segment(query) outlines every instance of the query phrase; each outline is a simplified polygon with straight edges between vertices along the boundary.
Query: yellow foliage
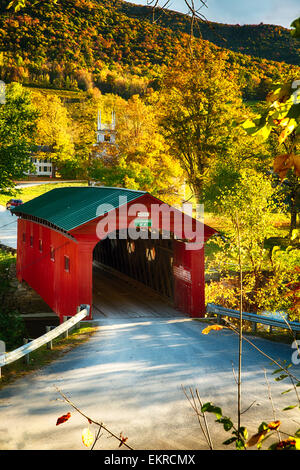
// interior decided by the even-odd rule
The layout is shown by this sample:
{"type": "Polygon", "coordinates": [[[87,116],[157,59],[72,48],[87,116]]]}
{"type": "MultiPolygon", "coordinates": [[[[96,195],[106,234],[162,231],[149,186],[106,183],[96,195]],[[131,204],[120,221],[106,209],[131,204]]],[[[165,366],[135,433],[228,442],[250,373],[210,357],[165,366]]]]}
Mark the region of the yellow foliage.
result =
{"type": "Polygon", "coordinates": [[[207,334],[212,330],[218,331],[223,329],[224,327],[220,325],[212,325],[207,327],[202,330],[202,334],[207,334]]]}
{"type": "Polygon", "coordinates": [[[66,108],[62,103],[59,97],[55,95],[47,95],[37,92],[32,92],[33,100],[40,114],[37,124],[37,136],[36,143],[43,146],[48,146],[52,148],[51,159],[62,162],[74,158],[74,145],[72,139],[71,127],[72,125],[66,108]]]}
{"type": "Polygon", "coordinates": [[[93,444],[94,440],[94,436],[92,432],[91,432],[89,428],[84,428],[82,432],[82,440],[83,444],[87,447],[89,447],[93,444]]]}

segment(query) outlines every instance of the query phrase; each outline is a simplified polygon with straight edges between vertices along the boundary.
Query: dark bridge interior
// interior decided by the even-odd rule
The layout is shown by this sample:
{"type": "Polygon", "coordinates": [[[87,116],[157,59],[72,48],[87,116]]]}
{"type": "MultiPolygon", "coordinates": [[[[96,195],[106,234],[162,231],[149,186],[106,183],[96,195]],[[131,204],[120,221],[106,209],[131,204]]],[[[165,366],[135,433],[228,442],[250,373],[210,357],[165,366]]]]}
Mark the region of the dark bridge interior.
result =
{"type": "Polygon", "coordinates": [[[93,272],[93,305],[94,315],[142,317],[148,316],[165,317],[183,316],[183,314],[173,307],[174,290],[172,265],[173,267],[173,239],[163,239],[161,234],[158,239],[144,238],[132,239],[127,237],[126,230],[115,234],[116,238],[107,238],[101,241],[95,246],[93,256],[94,263],[93,272]]]}
{"type": "Polygon", "coordinates": [[[114,269],[144,284],[154,290],[167,299],[172,300],[174,296],[173,275],[172,271],[173,259],[173,239],[163,239],[161,235],[158,239],[141,239],[133,240],[129,238],[125,238],[127,230],[116,233],[116,239],[107,238],[96,245],[93,256],[96,262],[114,269]]]}

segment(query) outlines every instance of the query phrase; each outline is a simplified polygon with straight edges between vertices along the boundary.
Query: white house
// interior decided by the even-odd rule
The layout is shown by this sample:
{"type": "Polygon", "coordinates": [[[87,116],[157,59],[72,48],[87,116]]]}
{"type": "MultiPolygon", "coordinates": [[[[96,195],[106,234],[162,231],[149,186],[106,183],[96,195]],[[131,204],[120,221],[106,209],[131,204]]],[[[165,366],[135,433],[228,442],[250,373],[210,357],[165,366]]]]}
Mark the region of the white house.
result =
{"type": "Polygon", "coordinates": [[[51,160],[52,159],[48,157],[46,158],[38,158],[39,153],[47,154],[51,154],[51,148],[48,146],[38,146],[36,150],[33,154],[31,158],[31,161],[35,169],[35,170],[30,172],[24,173],[28,175],[43,176],[48,177],[53,175],[53,165],[51,160]]]}

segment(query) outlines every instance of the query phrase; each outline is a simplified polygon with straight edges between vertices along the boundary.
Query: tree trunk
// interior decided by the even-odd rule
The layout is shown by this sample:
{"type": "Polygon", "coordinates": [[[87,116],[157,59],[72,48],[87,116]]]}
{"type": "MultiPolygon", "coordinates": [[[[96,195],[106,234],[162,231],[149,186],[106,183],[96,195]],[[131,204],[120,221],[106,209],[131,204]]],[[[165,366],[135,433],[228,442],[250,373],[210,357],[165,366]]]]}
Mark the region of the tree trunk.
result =
{"type": "Polygon", "coordinates": [[[296,183],[292,191],[291,197],[290,216],[290,229],[289,234],[291,237],[293,230],[297,229],[297,227],[298,205],[300,197],[300,186],[296,183]]]}
{"type": "Polygon", "coordinates": [[[297,209],[295,205],[294,204],[291,211],[290,228],[290,234],[291,236],[294,229],[295,231],[297,224],[297,209]]]}

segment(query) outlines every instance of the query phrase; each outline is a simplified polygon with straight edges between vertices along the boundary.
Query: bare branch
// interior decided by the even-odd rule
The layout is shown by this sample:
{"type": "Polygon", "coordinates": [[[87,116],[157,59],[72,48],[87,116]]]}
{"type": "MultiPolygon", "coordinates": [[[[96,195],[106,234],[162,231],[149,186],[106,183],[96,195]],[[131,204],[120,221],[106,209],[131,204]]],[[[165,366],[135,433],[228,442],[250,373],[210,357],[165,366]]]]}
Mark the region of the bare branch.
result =
{"type": "MultiPolygon", "coordinates": [[[[270,385],[268,380],[266,370],[264,370],[265,378],[267,384],[268,390],[268,397],[271,403],[273,414],[273,418],[275,422],[276,420],[276,416],[275,409],[272,397],[270,385]]],[[[276,429],[277,434],[279,441],[281,441],[281,437],[280,433],[278,429],[276,429]]]]}
{"type": "Polygon", "coordinates": [[[66,402],[72,407],[80,414],[90,422],[88,423],[92,423],[98,426],[99,428],[98,435],[97,433],[96,440],[99,440],[101,428],[102,429],[108,433],[110,437],[113,437],[119,441],[119,443],[131,450],[133,450],[123,439],[112,432],[102,423],[100,423],[92,419],[82,412],[56,385],[55,387],[57,391],[63,398],[65,402],[66,402]]]}
{"type": "Polygon", "coordinates": [[[200,407],[200,411],[198,408],[194,394],[192,388],[190,388],[191,399],[188,395],[186,391],[182,385],[182,389],[193,410],[194,410],[197,416],[198,422],[202,432],[208,445],[211,451],[212,449],[213,451],[213,446],[207,422],[205,412],[204,414],[201,410],[202,406],[202,402],[197,389],[196,390],[196,394],[200,407]],[[203,426],[200,418],[202,418],[204,422],[204,428],[203,426]]]}

